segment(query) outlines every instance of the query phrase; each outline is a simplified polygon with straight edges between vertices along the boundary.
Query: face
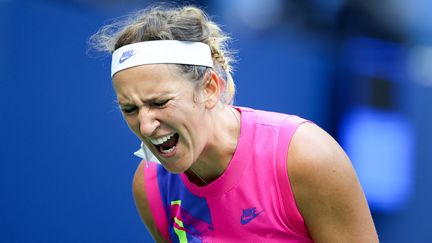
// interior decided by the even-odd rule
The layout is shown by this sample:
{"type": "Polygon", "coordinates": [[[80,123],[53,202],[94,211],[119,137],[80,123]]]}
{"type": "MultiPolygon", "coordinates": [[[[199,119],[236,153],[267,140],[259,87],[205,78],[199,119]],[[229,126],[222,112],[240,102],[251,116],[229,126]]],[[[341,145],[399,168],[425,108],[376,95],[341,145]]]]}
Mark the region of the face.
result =
{"type": "Polygon", "coordinates": [[[114,77],[113,82],[119,104],[125,120],[132,131],[145,143],[166,169],[174,173],[180,173],[186,171],[198,158],[203,151],[208,137],[207,133],[210,129],[205,127],[206,105],[205,99],[200,99],[199,93],[192,82],[186,80],[171,66],[163,64],[153,64],[134,67],[118,72],[114,77]]]}

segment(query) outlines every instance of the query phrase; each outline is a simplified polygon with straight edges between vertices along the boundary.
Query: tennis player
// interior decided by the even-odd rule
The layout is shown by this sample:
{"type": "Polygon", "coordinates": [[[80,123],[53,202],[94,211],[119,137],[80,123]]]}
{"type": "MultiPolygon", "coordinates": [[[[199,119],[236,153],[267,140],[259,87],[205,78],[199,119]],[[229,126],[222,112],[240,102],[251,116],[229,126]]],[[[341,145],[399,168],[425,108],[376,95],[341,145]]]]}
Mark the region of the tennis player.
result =
{"type": "Polygon", "coordinates": [[[125,120],[132,131],[143,143],[136,154],[142,158],[133,181],[133,189],[136,206],[146,227],[157,242],[361,242],[378,242],[376,230],[363,192],[349,159],[335,140],[315,124],[297,116],[251,109],[232,105],[235,90],[231,72],[232,56],[227,47],[228,36],[197,7],[164,7],[156,6],[135,13],[122,20],[104,27],[90,39],[97,49],[112,52],[112,67],[111,74],[119,105],[125,120]]]}

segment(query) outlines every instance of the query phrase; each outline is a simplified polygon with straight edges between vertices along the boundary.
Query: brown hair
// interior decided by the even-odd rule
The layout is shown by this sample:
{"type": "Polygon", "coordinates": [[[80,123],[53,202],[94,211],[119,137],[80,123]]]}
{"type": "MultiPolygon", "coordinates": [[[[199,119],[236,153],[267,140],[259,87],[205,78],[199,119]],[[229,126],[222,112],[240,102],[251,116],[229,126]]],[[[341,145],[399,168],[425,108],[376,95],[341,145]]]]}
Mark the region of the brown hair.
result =
{"type": "MultiPolygon", "coordinates": [[[[213,70],[226,82],[222,88],[221,102],[232,105],[235,92],[235,86],[231,75],[232,69],[232,53],[227,48],[227,42],[229,38],[202,10],[194,6],[176,7],[153,6],[142,10],[138,11],[122,19],[116,21],[103,27],[95,34],[90,39],[90,43],[93,48],[99,51],[104,51],[113,52],[122,46],[134,43],[155,40],[173,40],[202,42],[206,44],[210,47],[214,64],[213,70]]],[[[180,71],[190,79],[197,82],[198,85],[202,85],[204,81],[204,76],[209,68],[201,66],[178,64],[180,71]]]]}

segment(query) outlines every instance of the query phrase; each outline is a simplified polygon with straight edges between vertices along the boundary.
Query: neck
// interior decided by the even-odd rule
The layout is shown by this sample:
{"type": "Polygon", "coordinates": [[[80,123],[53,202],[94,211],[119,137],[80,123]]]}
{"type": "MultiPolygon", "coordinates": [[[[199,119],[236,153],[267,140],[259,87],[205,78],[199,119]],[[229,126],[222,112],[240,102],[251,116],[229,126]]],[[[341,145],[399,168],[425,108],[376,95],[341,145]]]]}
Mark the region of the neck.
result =
{"type": "Polygon", "coordinates": [[[199,186],[204,186],[209,184],[221,176],[229,164],[236,150],[240,132],[240,112],[230,106],[221,104],[215,107],[208,120],[213,133],[208,138],[207,144],[199,157],[185,173],[191,182],[199,186]]]}

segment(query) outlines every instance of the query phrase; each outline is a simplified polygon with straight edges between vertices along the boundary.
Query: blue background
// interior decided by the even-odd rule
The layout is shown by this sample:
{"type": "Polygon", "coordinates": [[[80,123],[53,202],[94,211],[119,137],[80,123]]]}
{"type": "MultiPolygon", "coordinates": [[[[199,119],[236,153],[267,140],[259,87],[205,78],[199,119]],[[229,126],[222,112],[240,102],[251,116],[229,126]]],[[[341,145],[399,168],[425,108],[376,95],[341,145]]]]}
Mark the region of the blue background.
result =
{"type": "MultiPolygon", "coordinates": [[[[97,54],[88,54],[88,38],[110,19],[147,5],[138,1],[128,1],[121,3],[114,1],[4,1],[0,2],[0,215],[0,242],[149,242],[150,238],[135,209],[131,189],[131,181],[139,159],[132,155],[140,143],[127,128],[114,101],[115,97],[110,80],[110,59],[97,54]]],[[[347,139],[343,128],[347,126],[345,115],[359,106],[385,113],[389,110],[400,115],[403,127],[410,127],[402,135],[395,128],[393,137],[406,138],[398,143],[383,139],[395,151],[406,148],[407,160],[393,162],[396,167],[406,168],[389,175],[406,181],[406,187],[399,198],[384,198],[398,205],[381,208],[373,204],[375,198],[368,198],[381,242],[430,242],[431,190],[432,153],[430,140],[432,119],[432,78],[427,72],[432,62],[426,62],[426,67],[413,66],[416,60],[430,60],[432,39],[408,17],[401,39],[383,37],[378,34],[356,27],[352,30],[351,17],[357,11],[345,13],[345,18],[337,21],[334,12],[316,3],[307,8],[294,3],[284,5],[288,10],[272,25],[263,28],[242,24],[229,9],[229,1],[197,2],[215,17],[233,37],[232,47],[239,52],[234,77],[237,84],[236,105],[300,115],[317,123],[339,140],[347,139]],[[382,91],[392,95],[393,102],[383,110],[369,96],[370,71],[351,67],[359,63],[364,67],[372,61],[356,60],[345,48],[347,40],[364,40],[358,36],[379,40],[386,45],[372,48],[365,41],[359,44],[382,54],[382,50],[397,43],[392,53],[404,53],[389,59],[401,61],[406,72],[398,72],[389,84],[393,89],[382,91]],[[411,59],[417,55],[425,58],[411,59]]],[[[412,7],[403,16],[415,15],[418,8],[412,7]]],[[[411,3],[426,7],[430,6],[419,0],[411,3]]],[[[365,143],[373,142],[374,138],[364,136],[365,143]]],[[[373,164],[360,173],[374,170],[373,164]]],[[[382,59],[371,57],[378,63],[382,63],[382,59]]],[[[328,1],[336,4],[349,1],[328,1]]],[[[399,70],[399,64],[389,64],[399,70]]],[[[357,148],[344,147],[349,152],[357,148]]]]}

